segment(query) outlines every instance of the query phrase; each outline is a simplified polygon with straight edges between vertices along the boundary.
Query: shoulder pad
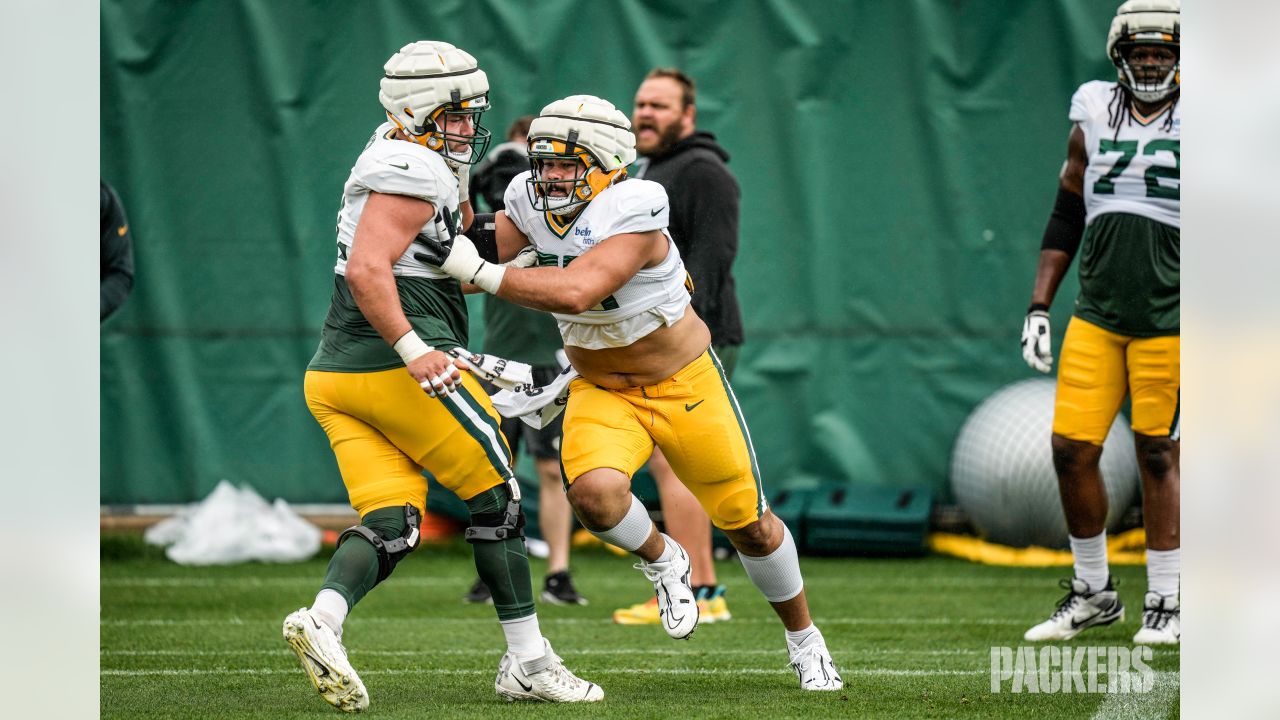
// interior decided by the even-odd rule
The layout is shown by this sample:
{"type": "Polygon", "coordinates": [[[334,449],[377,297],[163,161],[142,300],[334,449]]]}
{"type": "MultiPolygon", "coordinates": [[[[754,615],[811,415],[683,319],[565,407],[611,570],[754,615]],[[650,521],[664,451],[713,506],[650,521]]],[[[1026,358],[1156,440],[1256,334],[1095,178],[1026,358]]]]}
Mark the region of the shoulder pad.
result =
{"type": "Polygon", "coordinates": [[[352,172],[370,191],[416,197],[437,204],[457,193],[456,180],[442,159],[436,153],[403,141],[376,141],[359,158],[352,172]]]}
{"type": "Polygon", "coordinates": [[[606,209],[610,222],[602,237],[631,232],[643,232],[665,228],[669,223],[670,211],[668,197],[664,188],[658,183],[644,180],[630,179],[620,184],[615,185],[594,202],[607,202],[613,207],[606,209]]]}
{"type": "Polygon", "coordinates": [[[535,214],[528,200],[527,181],[533,173],[527,170],[514,176],[508,184],[504,194],[504,206],[507,217],[523,232],[529,233],[525,220],[535,214]]]}
{"type": "Polygon", "coordinates": [[[1090,119],[1105,109],[1110,100],[1110,94],[1117,83],[1095,80],[1082,84],[1073,95],[1069,115],[1070,120],[1079,122],[1090,119]]]}
{"type": "Polygon", "coordinates": [[[630,179],[612,188],[617,196],[615,201],[619,209],[624,212],[629,212],[635,210],[646,210],[651,211],[668,205],[668,196],[664,187],[656,182],[638,179],[630,179]]]}

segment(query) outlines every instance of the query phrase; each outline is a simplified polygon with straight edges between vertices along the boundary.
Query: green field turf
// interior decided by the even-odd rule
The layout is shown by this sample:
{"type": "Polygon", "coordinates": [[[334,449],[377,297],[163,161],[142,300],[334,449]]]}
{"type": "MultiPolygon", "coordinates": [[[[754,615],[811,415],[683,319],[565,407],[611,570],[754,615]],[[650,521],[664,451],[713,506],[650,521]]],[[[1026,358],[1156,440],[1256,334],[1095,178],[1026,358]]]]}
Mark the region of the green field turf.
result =
{"type": "MultiPolygon", "coordinates": [[[[699,628],[690,641],[671,641],[658,626],[626,627],[610,623],[612,609],[644,599],[652,588],[627,560],[597,549],[579,552],[572,559],[575,582],[592,603],[585,607],[539,606],[542,629],[571,670],[605,688],[604,702],[580,706],[508,705],[493,692],[493,680],[505,644],[491,607],[466,605],[460,599],[475,577],[468,547],[461,543],[420,548],[358,606],[346,624],[345,644],[371,695],[370,718],[689,718],[950,717],[1001,718],[1178,717],[1179,650],[1155,649],[1156,687],[1146,694],[1020,694],[991,692],[990,647],[1020,645],[1022,631],[1045,616],[1062,593],[1055,583],[1069,568],[1031,570],[987,567],[941,557],[904,560],[801,558],[811,607],[846,682],[843,693],[803,693],[789,667],[781,626],[735,560],[716,564],[735,619],[699,628]]],[[[283,616],[311,601],[321,579],[328,554],[302,564],[195,568],[178,567],[135,537],[104,536],[101,567],[101,716],[105,718],[316,718],[340,716],[313,689],[280,635],[283,616]]],[[[1123,623],[1088,631],[1069,644],[1127,646],[1138,625],[1146,575],[1140,566],[1114,569],[1129,614],[1123,623]]],[[[539,586],[546,563],[535,559],[533,569],[539,586]]]]}

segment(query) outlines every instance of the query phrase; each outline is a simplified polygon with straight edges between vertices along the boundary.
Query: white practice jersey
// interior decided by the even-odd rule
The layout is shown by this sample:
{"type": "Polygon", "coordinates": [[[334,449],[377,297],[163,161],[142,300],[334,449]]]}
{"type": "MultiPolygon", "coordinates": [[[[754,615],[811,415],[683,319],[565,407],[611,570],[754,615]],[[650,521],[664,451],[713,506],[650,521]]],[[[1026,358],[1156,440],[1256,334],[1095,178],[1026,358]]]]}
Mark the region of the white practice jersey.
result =
{"type": "MultiPolygon", "coordinates": [[[[396,126],[389,122],[379,126],[356,161],[344,186],[342,203],[337,220],[338,259],[334,272],[345,276],[346,263],[355,240],[355,234],[362,212],[371,192],[416,197],[431,203],[436,209],[436,215],[421,228],[419,233],[442,243],[460,232],[459,196],[457,179],[440,154],[413,142],[395,139],[396,126]]],[[[438,268],[423,263],[413,258],[416,242],[411,244],[393,266],[393,275],[441,279],[449,277],[438,268]]]]}
{"type": "Polygon", "coordinates": [[[686,283],[688,276],[679,253],[668,232],[669,202],[664,188],[659,183],[631,178],[608,188],[591,200],[576,218],[562,225],[558,216],[533,210],[527,189],[531,172],[527,171],[512,179],[504,196],[506,214],[529,240],[538,254],[538,265],[563,267],[601,242],[616,235],[660,230],[667,240],[668,250],[666,258],[656,266],[640,270],[620,288],[592,309],[577,315],[553,314],[558,322],[565,344],[593,349],[628,346],[661,326],[671,326],[683,316],[691,298],[686,283]]]}
{"type": "Polygon", "coordinates": [[[1108,107],[1112,100],[1116,82],[1092,81],[1080,86],[1072,98],[1069,118],[1081,128],[1085,137],[1088,162],[1084,180],[1084,194],[1089,224],[1100,214],[1112,212],[1136,214],[1180,229],[1180,103],[1174,106],[1172,128],[1166,129],[1167,113],[1163,113],[1144,126],[1134,117],[1122,118],[1119,131],[1110,126],[1108,107]]]}

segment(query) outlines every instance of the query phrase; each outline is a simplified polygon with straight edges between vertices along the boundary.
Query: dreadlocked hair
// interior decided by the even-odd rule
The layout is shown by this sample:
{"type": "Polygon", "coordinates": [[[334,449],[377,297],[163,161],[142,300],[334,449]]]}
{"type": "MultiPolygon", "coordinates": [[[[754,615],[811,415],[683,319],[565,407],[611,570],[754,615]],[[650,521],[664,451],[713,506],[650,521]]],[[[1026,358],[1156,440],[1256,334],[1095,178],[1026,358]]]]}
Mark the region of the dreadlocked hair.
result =
{"type": "MultiPolygon", "coordinates": [[[[1117,83],[1112,92],[1112,98],[1108,105],[1108,127],[1114,128],[1113,140],[1117,140],[1120,127],[1127,122],[1132,124],[1133,118],[1132,108],[1134,101],[1134,96],[1124,84],[1117,83]]],[[[1174,111],[1180,99],[1180,92],[1175,90],[1171,101],[1161,114],[1167,115],[1161,126],[1162,130],[1173,130],[1174,111]]]]}

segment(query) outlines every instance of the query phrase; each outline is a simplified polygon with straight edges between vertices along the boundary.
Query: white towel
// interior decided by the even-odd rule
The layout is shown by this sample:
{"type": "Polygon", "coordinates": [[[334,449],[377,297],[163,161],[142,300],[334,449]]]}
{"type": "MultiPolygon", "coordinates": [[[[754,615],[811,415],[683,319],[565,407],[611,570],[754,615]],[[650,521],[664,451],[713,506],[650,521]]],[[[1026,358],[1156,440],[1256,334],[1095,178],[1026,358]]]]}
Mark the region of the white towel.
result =
{"type": "Polygon", "coordinates": [[[475,375],[505,390],[528,387],[532,384],[532,367],[527,364],[490,355],[472,353],[464,348],[453,348],[445,352],[453,357],[463,361],[475,375]]]}
{"type": "Polygon", "coordinates": [[[503,417],[518,417],[527,424],[536,429],[543,428],[562,412],[568,400],[570,382],[579,375],[572,366],[566,366],[552,382],[544,386],[535,386],[531,384],[509,389],[503,389],[491,396],[494,407],[503,417]]]}

